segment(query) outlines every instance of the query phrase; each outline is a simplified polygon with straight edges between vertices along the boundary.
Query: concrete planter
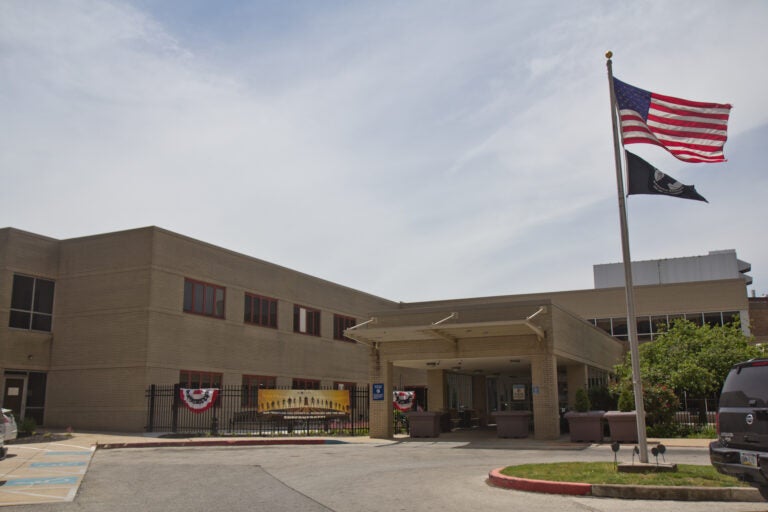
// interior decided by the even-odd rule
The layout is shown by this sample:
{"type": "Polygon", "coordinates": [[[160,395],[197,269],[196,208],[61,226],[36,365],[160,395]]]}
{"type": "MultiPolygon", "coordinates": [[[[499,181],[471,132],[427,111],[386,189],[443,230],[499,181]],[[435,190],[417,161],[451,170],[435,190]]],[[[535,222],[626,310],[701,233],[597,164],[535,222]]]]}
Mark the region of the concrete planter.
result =
{"type": "Polygon", "coordinates": [[[601,442],[603,438],[602,419],[605,413],[604,411],[576,412],[572,411],[565,414],[564,416],[568,421],[571,441],[576,442],[601,442]]]}
{"type": "Polygon", "coordinates": [[[441,414],[436,412],[425,411],[421,412],[412,412],[406,413],[409,424],[409,432],[411,437],[438,437],[440,433],[441,427],[440,422],[441,414]]]}
{"type": "Polygon", "coordinates": [[[495,419],[497,426],[497,437],[502,438],[524,438],[529,436],[529,424],[532,413],[529,411],[497,411],[490,415],[495,419]]]}
{"type": "Polygon", "coordinates": [[[609,425],[611,441],[623,443],[638,443],[637,424],[636,411],[620,412],[622,411],[607,411],[604,416],[609,425]]]}

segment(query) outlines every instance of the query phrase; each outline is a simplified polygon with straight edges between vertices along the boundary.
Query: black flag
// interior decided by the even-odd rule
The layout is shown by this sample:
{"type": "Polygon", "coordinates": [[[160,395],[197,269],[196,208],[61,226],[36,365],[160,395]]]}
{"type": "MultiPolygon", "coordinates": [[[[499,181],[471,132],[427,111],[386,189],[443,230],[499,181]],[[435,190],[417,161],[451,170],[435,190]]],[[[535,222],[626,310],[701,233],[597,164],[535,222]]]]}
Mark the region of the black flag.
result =
{"type": "Polygon", "coordinates": [[[638,194],[656,194],[708,202],[704,197],[699,194],[692,185],[685,185],[656,168],[652,165],[629,151],[625,151],[626,155],[628,180],[628,188],[627,195],[638,194]]]}

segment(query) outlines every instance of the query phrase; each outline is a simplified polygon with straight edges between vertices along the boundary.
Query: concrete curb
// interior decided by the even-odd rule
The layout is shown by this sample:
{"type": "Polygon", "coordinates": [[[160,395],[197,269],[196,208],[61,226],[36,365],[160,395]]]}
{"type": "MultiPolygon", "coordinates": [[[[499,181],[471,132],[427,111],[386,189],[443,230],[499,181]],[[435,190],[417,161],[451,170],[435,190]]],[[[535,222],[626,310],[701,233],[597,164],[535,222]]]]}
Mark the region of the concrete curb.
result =
{"type": "Polygon", "coordinates": [[[753,488],[725,487],[648,486],[613,485],[605,484],[593,484],[536,480],[508,476],[501,474],[502,467],[489,472],[489,483],[497,487],[533,492],[555,494],[578,495],[626,499],[659,500],[690,501],[717,501],[764,502],[758,490],[753,488]]]}
{"type": "Polygon", "coordinates": [[[492,485],[500,487],[526,491],[554,494],[581,495],[590,495],[592,491],[592,485],[584,483],[560,482],[528,479],[516,477],[507,476],[500,473],[503,468],[499,468],[489,472],[489,480],[492,485]]]}
{"type": "Polygon", "coordinates": [[[319,439],[238,439],[234,440],[200,440],[166,441],[132,442],[110,443],[95,443],[96,450],[103,449],[134,448],[186,447],[217,446],[247,446],[270,445],[317,445],[340,444],[347,444],[346,442],[337,440],[319,439]]]}

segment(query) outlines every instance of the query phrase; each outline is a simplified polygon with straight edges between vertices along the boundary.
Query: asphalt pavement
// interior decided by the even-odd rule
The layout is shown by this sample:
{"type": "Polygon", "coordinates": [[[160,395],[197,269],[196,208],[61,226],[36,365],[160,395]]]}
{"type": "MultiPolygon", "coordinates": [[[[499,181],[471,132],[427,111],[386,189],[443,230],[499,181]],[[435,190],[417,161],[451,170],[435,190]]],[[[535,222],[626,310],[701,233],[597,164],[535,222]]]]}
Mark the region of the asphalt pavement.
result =
{"type": "MultiPolygon", "coordinates": [[[[614,460],[609,444],[574,444],[565,439],[554,441],[536,441],[532,439],[497,439],[492,432],[473,431],[444,434],[435,439],[305,438],[280,439],[281,445],[267,444],[276,441],[263,438],[203,438],[169,439],[138,434],[78,433],[58,442],[9,445],[10,456],[0,464],[0,505],[15,505],[14,512],[39,511],[111,511],[236,510],[347,511],[438,510],[442,512],[473,510],[507,510],[512,507],[528,510],[602,510],[707,511],[768,511],[763,502],[687,502],[550,495],[506,489],[489,485],[489,475],[494,469],[518,463],[571,461],[614,460]]],[[[666,460],[679,463],[708,465],[707,440],[661,440],[667,447],[666,460]]],[[[618,460],[630,462],[632,445],[623,445],[618,460]]]]}

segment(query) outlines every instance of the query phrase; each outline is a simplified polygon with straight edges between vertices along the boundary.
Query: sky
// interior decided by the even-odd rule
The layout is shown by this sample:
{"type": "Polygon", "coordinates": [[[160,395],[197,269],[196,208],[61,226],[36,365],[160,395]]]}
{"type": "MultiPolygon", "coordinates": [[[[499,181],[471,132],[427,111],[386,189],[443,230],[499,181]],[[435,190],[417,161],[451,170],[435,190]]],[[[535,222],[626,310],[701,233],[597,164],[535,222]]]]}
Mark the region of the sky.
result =
{"type": "Polygon", "coordinates": [[[605,52],[612,50],[614,76],[643,89],[688,99],[732,104],[724,164],[681,163],[659,147],[639,143],[627,148],[685,184],[693,185],[710,203],[636,194],[627,199],[632,260],[677,258],[731,248],[752,265],[750,294],[768,295],[768,240],[763,207],[768,184],[763,148],[768,137],[768,35],[768,3],[762,0],[600,1],[504,1],[178,0],[2,0],[0,8],[0,224],[63,240],[153,225],[378,296],[406,302],[593,288],[593,265],[622,261],[618,202],[605,52]]]}

